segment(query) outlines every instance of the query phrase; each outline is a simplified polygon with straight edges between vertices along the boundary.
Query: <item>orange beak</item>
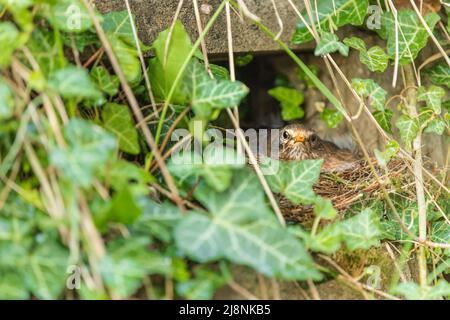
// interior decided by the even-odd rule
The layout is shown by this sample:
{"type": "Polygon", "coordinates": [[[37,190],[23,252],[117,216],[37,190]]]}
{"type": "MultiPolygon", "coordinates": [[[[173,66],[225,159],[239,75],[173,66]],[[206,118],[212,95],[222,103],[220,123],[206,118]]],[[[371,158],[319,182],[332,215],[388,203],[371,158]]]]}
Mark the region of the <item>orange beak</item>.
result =
{"type": "Polygon", "coordinates": [[[303,133],[300,133],[296,134],[294,138],[295,142],[303,142],[305,141],[305,137],[303,133]]]}

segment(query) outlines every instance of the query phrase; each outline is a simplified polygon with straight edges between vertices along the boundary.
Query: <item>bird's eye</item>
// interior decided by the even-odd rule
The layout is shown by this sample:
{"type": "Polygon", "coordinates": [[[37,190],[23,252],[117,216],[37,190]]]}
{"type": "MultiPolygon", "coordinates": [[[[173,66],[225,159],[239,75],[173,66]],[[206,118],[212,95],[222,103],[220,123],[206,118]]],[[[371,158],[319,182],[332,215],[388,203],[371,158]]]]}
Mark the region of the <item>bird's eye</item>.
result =
{"type": "Polygon", "coordinates": [[[313,144],[317,143],[319,140],[319,139],[318,135],[314,134],[312,134],[310,138],[310,142],[313,144]]]}
{"type": "Polygon", "coordinates": [[[282,134],[283,139],[287,139],[286,140],[290,138],[290,134],[286,131],[283,131],[282,134]]]}

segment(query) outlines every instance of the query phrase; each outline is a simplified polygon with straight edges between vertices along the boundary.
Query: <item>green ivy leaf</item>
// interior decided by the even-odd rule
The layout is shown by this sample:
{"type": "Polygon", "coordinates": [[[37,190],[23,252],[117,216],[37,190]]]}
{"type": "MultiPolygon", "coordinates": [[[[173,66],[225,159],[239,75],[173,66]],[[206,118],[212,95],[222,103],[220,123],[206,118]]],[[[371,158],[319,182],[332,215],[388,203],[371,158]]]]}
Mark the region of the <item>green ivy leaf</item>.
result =
{"type": "Polygon", "coordinates": [[[210,64],[209,66],[211,71],[215,78],[219,79],[220,80],[230,80],[230,75],[228,69],[224,67],[214,64],[210,64]]]}
{"type": "Polygon", "coordinates": [[[450,66],[445,62],[440,62],[431,67],[426,68],[423,72],[427,75],[431,82],[437,85],[446,85],[449,89],[450,87],[450,66]]]}
{"type": "Polygon", "coordinates": [[[400,134],[402,139],[409,148],[411,144],[411,143],[415,138],[419,132],[420,129],[419,124],[417,119],[414,119],[406,115],[402,115],[397,119],[396,126],[400,131],[400,134]]]}
{"type": "Polygon", "coordinates": [[[88,99],[97,100],[102,98],[102,94],[92,82],[86,69],[73,66],[69,66],[62,69],[60,69],[50,74],[48,82],[49,87],[59,94],[63,97],[69,99],[71,98],[76,99],[88,99]]]}
{"type": "MultiPolygon", "coordinates": [[[[192,48],[192,44],[190,39],[181,22],[177,21],[174,26],[167,51],[167,55],[165,55],[166,49],[166,42],[169,30],[162,31],[152,45],[155,52],[155,57],[150,60],[149,67],[149,73],[152,86],[155,96],[160,101],[164,101],[167,96],[176,77],[182,66],[185,59],[189,54],[192,48]]],[[[171,103],[181,105],[185,105],[188,99],[178,90],[181,83],[179,83],[171,100],[171,103]]]]}
{"type": "Polygon", "coordinates": [[[46,16],[53,25],[62,31],[74,33],[79,33],[87,30],[92,27],[92,22],[88,12],[82,1],[76,0],[59,0],[50,5],[48,12],[46,16]]]}
{"type": "Polygon", "coordinates": [[[194,59],[189,65],[186,71],[186,75],[182,83],[181,89],[189,99],[193,109],[196,115],[202,117],[208,117],[211,115],[213,108],[223,109],[239,105],[240,101],[247,95],[249,90],[245,85],[238,81],[233,82],[228,80],[219,80],[211,79],[205,69],[203,64],[194,59]]]}
{"type": "Polygon", "coordinates": [[[119,148],[123,151],[135,155],[140,153],[140,149],[138,132],[134,125],[134,123],[128,106],[114,103],[107,103],[103,108],[102,112],[103,124],[104,128],[111,132],[117,137],[119,144],[119,148]]]}
{"type": "MultiPolygon", "coordinates": [[[[425,46],[428,40],[428,34],[425,28],[422,24],[417,16],[416,12],[410,9],[402,9],[398,11],[397,17],[398,23],[398,57],[399,63],[402,65],[408,64],[415,60],[418,54],[425,46]]],[[[395,21],[392,12],[385,12],[382,17],[381,24],[385,29],[385,33],[387,36],[387,52],[391,60],[395,60],[396,52],[395,21]]],[[[433,30],[435,25],[440,19],[439,15],[433,12],[426,15],[424,18],[430,29],[433,30]]]]}
{"type": "MultiPolygon", "coordinates": [[[[129,45],[135,47],[136,43],[133,33],[132,25],[127,10],[121,11],[112,11],[108,13],[103,15],[102,26],[105,32],[124,41],[129,45]]],[[[140,42],[140,48],[144,51],[148,48],[140,42]]]]}
{"type": "Polygon", "coordinates": [[[309,248],[316,252],[321,252],[327,254],[331,254],[337,251],[341,246],[341,240],[342,236],[341,231],[338,224],[329,224],[317,234],[309,237],[307,244],[309,248]]]}
{"type": "Polygon", "coordinates": [[[54,146],[50,152],[50,162],[57,167],[66,178],[74,183],[85,187],[89,186],[93,178],[96,174],[105,170],[105,164],[113,158],[113,154],[117,147],[114,137],[101,128],[85,120],[77,119],[71,119],[68,124],[64,129],[64,135],[68,143],[68,147],[64,149],[54,146]]]}
{"type": "Polygon", "coordinates": [[[374,46],[367,50],[364,42],[362,39],[355,37],[347,38],[342,41],[347,45],[359,51],[360,53],[360,61],[367,66],[370,71],[374,72],[378,71],[379,72],[384,72],[388,66],[388,62],[389,58],[382,48],[378,46],[374,46]]]}
{"type": "Polygon", "coordinates": [[[325,108],[322,112],[320,116],[321,119],[326,123],[329,128],[337,128],[337,126],[341,123],[344,118],[343,114],[340,111],[328,108],[325,108]]]}
{"type": "Polygon", "coordinates": [[[196,193],[197,198],[209,211],[210,215],[194,212],[185,215],[175,230],[175,237],[178,248],[190,258],[200,262],[205,262],[225,258],[235,263],[247,265],[268,276],[286,279],[320,279],[321,275],[315,268],[312,260],[305,249],[302,243],[289,233],[276,221],[273,214],[268,208],[264,200],[264,194],[254,174],[248,171],[241,171],[233,177],[232,185],[225,193],[216,193],[204,185],[201,185],[196,193]]]}
{"type": "Polygon", "coordinates": [[[0,47],[2,48],[0,51],[0,68],[3,68],[9,65],[11,61],[11,57],[14,52],[19,46],[20,44],[18,40],[20,34],[16,26],[11,22],[8,21],[0,23],[0,47]]]}
{"type": "Polygon", "coordinates": [[[440,119],[435,119],[431,121],[425,129],[424,132],[427,133],[434,133],[438,135],[442,135],[444,133],[446,126],[446,124],[444,120],[440,119]]]}
{"type": "Polygon", "coordinates": [[[383,130],[384,130],[389,133],[392,133],[392,127],[391,122],[393,115],[393,111],[388,109],[383,110],[385,111],[374,111],[372,114],[383,130]]]}
{"type": "Polygon", "coordinates": [[[176,288],[176,292],[181,296],[189,300],[207,300],[212,299],[215,292],[218,288],[226,284],[226,279],[221,275],[217,274],[217,272],[208,269],[204,267],[200,267],[195,270],[196,278],[185,281],[177,283],[176,288]]]}
{"type": "Polygon", "coordinates": [[[115,193],[111,200],[107,203],[107,207],[103,210],[97,213],[94,217],[96,226],[100,229],[104,231],[107,226],[107,224],[112,222],[116,223],[120,223],[125,225],[129,225],[136,221],[140,216],[142,212],[140,207],[137,202],[129,187],[124,185],[119,191],[115,193]]]}
{"type": "Polygon", "coordinates": [[[108,244],[107,249],[107,254],[100,263],[100,270],[105,282],[109,288],[117,297],[122,299],[129,298],[142,284],[143,279],[150,274],[166,274],[170,271],[171,265],[171,259],[167,257],[163,256],[158,253],[149,251],[148,246],[150,244],[148,238],[128,238],[115,240],[108,244]]]}
{"type": "Polygon", "coordinates": [[[427,107],[431,108],[436,114],[440,114],[441,112],[441,104],[442,100],[445,95],[445,91],[443,88],[436,86],[433,85],[427,88],[426,88],[422,86],[418,89],[417,97],[418,101],[425,101],[427,105],[427,107]]]}
{"type": "Polygon", "coordinates": [[[450,285],[447,281],[443,280],[438,280],[434,286],[429,286],[421,287],[419,284],[412,282],[401,283],[394,288],[394,292],[401,295],[405,297],[409,300],[433,300],[440,299],[443,297],[450,297],[450,285]]]}
{"type": "Polygon", "coordinates": [[[377,149],[374,151],[376,158],[378,162],[381,166],[386,168],[388,163],[393,156],[397,154],[400,148],[398,142],[394,140],[391,140],[386,143],[385,150],[381,152],[377,149]]]}
{"type": "Polygon", "coordinates": [[[249,54],[240,55],[236,57],[236,62],[237,66],[242,67],[246,66],[247,65],[252,62],[254,57],[253,56],[252,54],[248,53],[249,54]]]}
{"type": "Polygon", "coordinates": [[[302,161],[283,161],[279,162],[279,171],[274,175],[267,176],[266,178],[272,190],[277,193],[280,193],[295,204],[309,204],[313,203],[316,197],[311,186],[318,180],[323,160],[304,160],[302,161]]]}
{"type": "Polygon", "coordinates": [[[335,218],[337,214],[337,212],[334,208],[331,201],[329,199],[325,199],[321,197],[317,197],[315,201],[314,208],[314,212],[315,216],[320,218],[325,219],[331,220],[335,218]]]}
{"type": "Polygon", "coordinates": [[[3,269],[2,276],[2,280],[0,283],[0,299],[5,300],[24,300],[29,299],[29,293],[23,282],[23,278],[21,274],[13,271],[5,272],[3,269]]]}
{"type": "MultiPolygon", "coordinates": [[[[355,25],[362,25],[368,10],[369,1],[365,0],[336,0],[332,1],[326,0],[317,0],[317,7],[313,6],[312,14],[313,20],[316,25],[317,29],[327,32],[336,30],[340,27],[348,24],[355,25]]],[[[301,44],[313,40],[313,37],[304,23],[301,20],[297,25],[292,41],[293,44],[301,44]]],[[[309,18],[305,9],[301,14],[308,23],[309,25],[309,18]]]]}
{"type": "MultiPolygon", "coordinates": [[[[408,200],[403,198],[399,196],[392,196],[391,199],[394,205],[397,210],[404,225],[408,227],[408,228],[412,234],[417,234],[418,230],[418,208],[417,203],[413,203],[408,200]]],[[[381,226],[383,233],[383,237],[387,239],[394,240],[410,240],[410,236],[400,227],[399,223],[395,220],[394,215],[391,209],[387,206],[385,209],[387,217],[388,218],[381,221],[381,226]]]]}
{"type": "Polygon", "coordinates": [[[172,230],[182,217],[180,210],[175,206],[167,202],[162,204],[159,204],[151,200],[147,197],[140,198],[140,203],[142,214],[140,217],[132,227],[133,230],[138,233],[143,235],[155,237],[164,242],[171,242],[173,235],[172,230]]]}
{"type": "Polygon", "coordinates": [[[135,47],[128,44],[119,38],[114,36],[108,35],[108,38],[120,65],[125,75],[127,81],[133,86],[137,85],[141,81],[142,77],[142,72],[141,67],[138,56],[138,53],[135,47]]]}
{"type": "Polygon", "coordinates": [[[118,76],[114,75],[110,75],[108,71],[105,67],[101,66],[96,66],[98,67],[93,68],[91,72],[91,77],[94,81],[98,88],[100,90],[110,96],[115,96],[118,91],[120,83],[118,76]]]}
{"type": "Polygon", "coordinates": [[[377,46],[372,46],[366,53],[361,55],[361,62],[366,65],[370,71],[377,72],[384,72],[386,69],[388,65],[388,57],[387,55],[381,47],[377,46]]]}
{"type": "Polygon", "coordinates": [[[352,251],[358,249],[368,249],[373,246],[378,246],[382,233],[379,219],[375,213],[370,209],[366,209],[357,215],[342,222],[339,226],[340,231],[342,234],[342,238],[345,243],[348,250],[352,251]]]}
{"type": "Polygon", "coordinates": [[[450,225],[445,221],[438,221],[433,223],[430,232],[430,240],[437,243],[450,243],[450,225]]]}
{"type": "Polygon", "coordinates": [[[304,100],[304,95],[296,89],[284,87],[276,87],[268,91],[269,94],[281,103],[282,115],[282,120],[288,121],[302,118],[304,115],[304,110],[300,106],[304,100]]]}
{"type": "Polygon", "coordinates": [[[66,271],[68,264],[69,254],[67,250],[55,242],[48,240],[47,241],[38,245],[34,251],[30,254],[27,266],[23,273],[28,290],[35,296],[40,299],[58,299],[64,290],[67,276],[66,271]]]}
{"type": "Polygon", "coordinates": [[[193,152],[184,152],[181,154],[173,156],[168,166],[171,173],[181,179],[181,181],[192,176],[200,176],[204,178],[207,184],[219,192],[228,188],[231,182],[233,168],[242,168],[245,164],[245,157],[242,153],[238,153],[233,149],[217,145],[209,145],[203,152],[203,158],[199,153],[193,152]]]}
{"type": "Polygon", "coordinates": [[[372,106],[376,110],[381,111],[385,111],[384,105],[386,101],[386,97],[387,93],[384,89],[371,79],[367,79],[354,78],[352,81],[352,86],[359,95],[364,98],[368,97],[372,106]]]}
{"type": "Polygon", "coordinates": [[[9,85],[5,83],[1,77],[0,78],[0,120],[8,119],[9,118],[13,115],[14,109],[14,98],[13,93],[9,85]]]}
{"type": "Polygon", "coordinates": [[[325,33],[322,33],[320,41],[316,47],[314,54],[316,56],[323,56],[334,52],[339,51],[340,54],[344,56],[348,56],[349,49],[350,48],[341,42],[340,43],[338,36],[332,33],[327,32],[323,32],[325,33]]]}

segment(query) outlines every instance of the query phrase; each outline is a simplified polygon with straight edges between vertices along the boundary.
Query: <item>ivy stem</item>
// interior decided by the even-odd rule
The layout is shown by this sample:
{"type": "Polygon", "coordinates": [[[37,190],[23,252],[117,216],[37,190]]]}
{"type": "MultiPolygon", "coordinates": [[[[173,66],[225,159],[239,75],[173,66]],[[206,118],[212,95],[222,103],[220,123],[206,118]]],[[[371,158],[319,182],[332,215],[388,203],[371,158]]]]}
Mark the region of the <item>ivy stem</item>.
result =
{"type": "Polygon", "coordinates": [[[320,220],[321,220],[319,216],[316,216],[313,222],[313,224],[311,232],[311,236],[315,236],[317,232],[320,222],[320,220]]]}
{"type": "MultiPolygon", "coordinates": [[[[421,144],[422,140],[421,133],[421,128],[412,143],[413,158],[414,156],[413,169],[414,173],[418,207],[419,229],[419,241],[425,242],[427,237],[427,231],[426,204],[424,190],[422,168],[423,166],[421,144]]],[[[406,93],[407,103],[406,107],[410,117],[417,121],[418,116],[417,109],[417,88],[415,87],[414,72],[411,65],[407,65],[404,67],[405,77],[405,87],[408,88],[406,93]]],[[[427,283],[427,267],[425,253],[425,247],[421,245],[418,252],[419,278],[419,283],[423,289],[427,283]]]]}

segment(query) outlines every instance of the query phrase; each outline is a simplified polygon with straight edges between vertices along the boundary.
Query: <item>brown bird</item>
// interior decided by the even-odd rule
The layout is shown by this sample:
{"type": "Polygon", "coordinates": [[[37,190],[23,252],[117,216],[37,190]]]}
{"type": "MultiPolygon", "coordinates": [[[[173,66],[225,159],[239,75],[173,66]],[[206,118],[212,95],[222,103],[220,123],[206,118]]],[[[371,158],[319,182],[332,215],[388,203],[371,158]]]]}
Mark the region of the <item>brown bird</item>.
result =
{"type": "Polygon", "coordinates": [[[287,160],[323,159],[322,172],[339,171],[344,171],[352,168],[358,160],[358,156],[354,152],[347,148],[340,148],[333,142],[321,139],[315,132],[299,124],[290,124],[283,128],[280,133],[280,160],[287,160]]]}

